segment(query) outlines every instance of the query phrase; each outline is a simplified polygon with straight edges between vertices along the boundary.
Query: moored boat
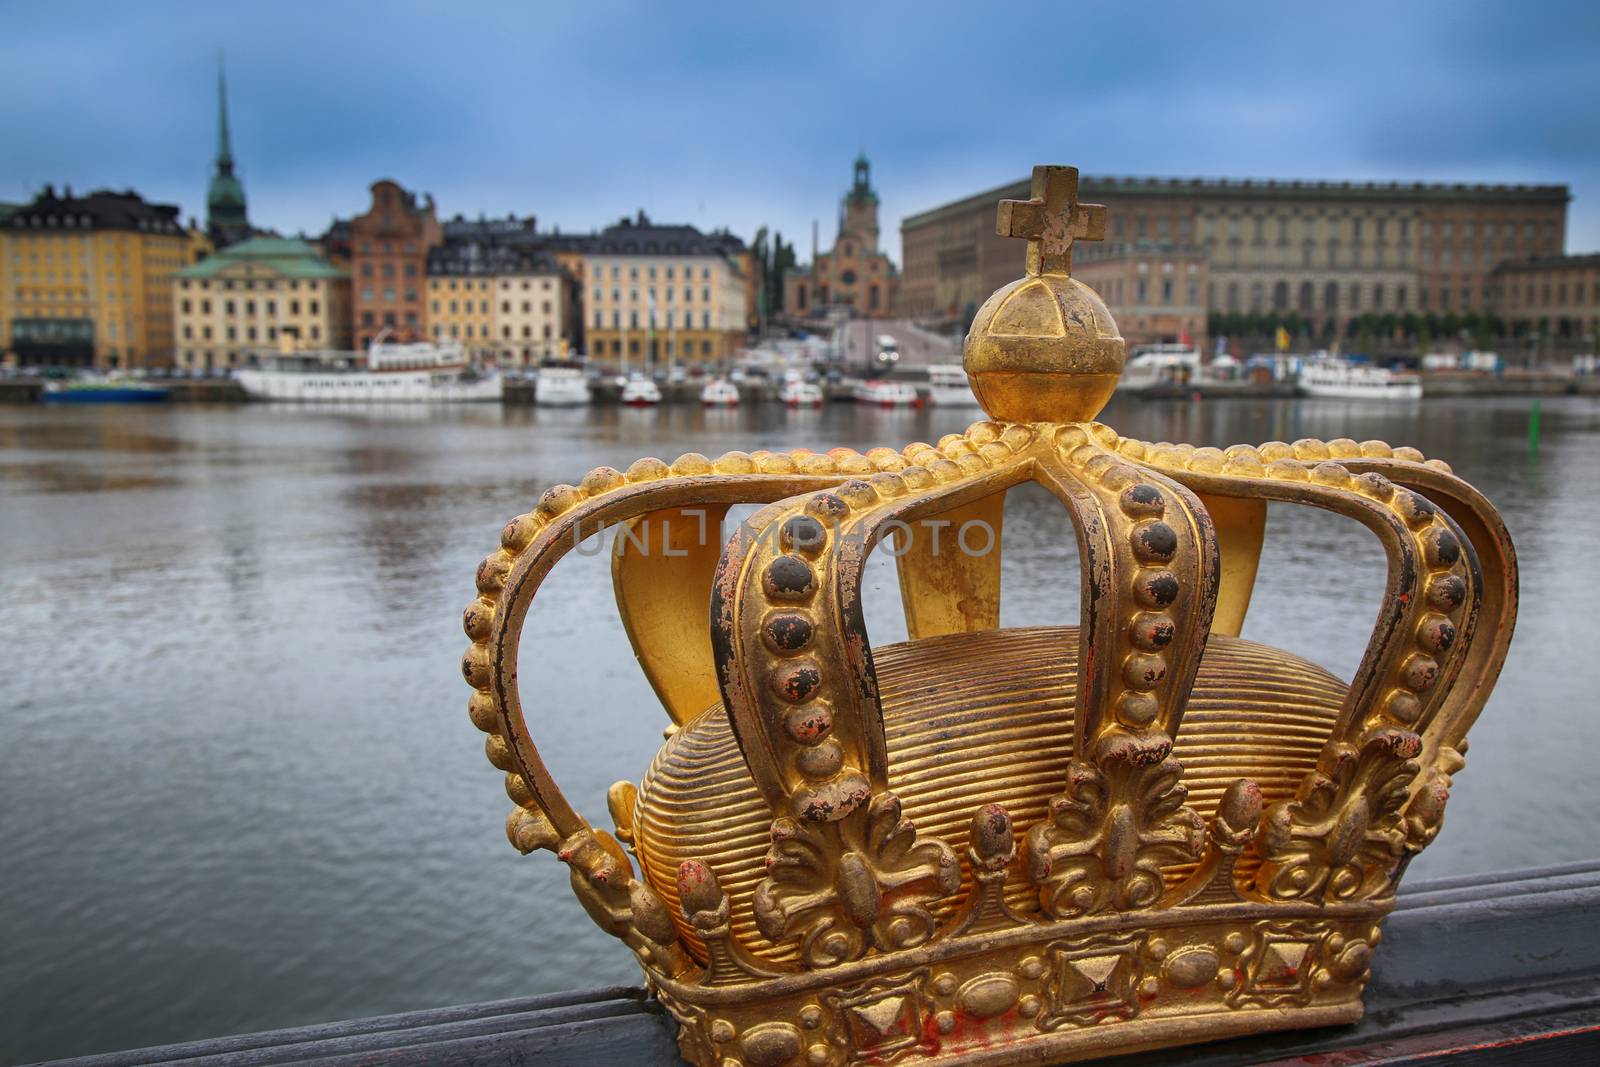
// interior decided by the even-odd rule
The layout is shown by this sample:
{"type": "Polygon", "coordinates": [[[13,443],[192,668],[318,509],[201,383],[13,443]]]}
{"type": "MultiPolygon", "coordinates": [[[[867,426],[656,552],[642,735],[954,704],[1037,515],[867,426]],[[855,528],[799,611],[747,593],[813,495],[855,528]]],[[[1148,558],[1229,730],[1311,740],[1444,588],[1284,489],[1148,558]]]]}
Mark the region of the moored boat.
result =
{"type": "Polygon", "coordinates": [[[874,379],[858,383],[853,391],[856,402],[883,407],[914,407],[919,404],[920,398],[914,386],[907,382],[874,379]]]}
{"type": "Polygon", "coordinates": [[[1394,401],[1415,401],[1423,396],[1422,381],[1418,375],[1332,358],[1309,360],[1300,371],[1299,388],[1305,395],[1313,397],[1394,401]]]}
{"type": "Polygon", "coordinates": [[[535,385],[535,403],[540,406],[569,407],[589,405],[592,395],[582,364],[572,361],[547,361],[540,367],[535,385]]]}
{"type": "Polygon", "coordinates": [[[702,405],[709,407],[731,407],[739,405],[741,398],[736,386],[722,378],[711,378],[702,389],[700,398],[702,405]]]}
{"type": "Polygon", "coordinates": [[[131,379],[90,379],[51,383],[45,386],[40,399],[46,404],[121,404],[163,402],[170,399],[172,393],[170,389],[131,379]]]}
{"type": "Polygon", "coordinates": [[[977,407],[978,402],[971,388],[965,369],[960,365],[945,364],[941,365],[931,365],[927,368],[929,383],[929,404],[938,407],[977,407]]]}
{"type": "Polygon", "coordinates": [[[662,400],[661,391],[654,381],[640,374],[634,374],[628,378],[623,387],[620,398],[622,404],[634,407],[648,407],[660,404],[662,400]]]}
{"type": "Polygon", "coordinates": [[[806,381],[796,374],[786,379],[779,391],[779,400],[788,407],[821,407],[824,401],[824,393],[819,385],[806,381]]]}
{"type": "Polygon", "coordinates": [[[492,402],[503,398],[504,380],[497,371],[480,369],[470,362],[458,342],[421,344],[373,343],[367,352],[321,351],[257,354],[257,366],[236,369],[232,375],[249,398],[260,400],[302,402],[492,402]]]}
{"type": "Polygon", "coordinates": [[[1199,351],[1191,345],[1179,343],[1158,343],[1134,348],[1130,353],[1118,380],[1118,391],[1131,393],[1191,382],[1201,373],[1201,357],[1199,351]]]}

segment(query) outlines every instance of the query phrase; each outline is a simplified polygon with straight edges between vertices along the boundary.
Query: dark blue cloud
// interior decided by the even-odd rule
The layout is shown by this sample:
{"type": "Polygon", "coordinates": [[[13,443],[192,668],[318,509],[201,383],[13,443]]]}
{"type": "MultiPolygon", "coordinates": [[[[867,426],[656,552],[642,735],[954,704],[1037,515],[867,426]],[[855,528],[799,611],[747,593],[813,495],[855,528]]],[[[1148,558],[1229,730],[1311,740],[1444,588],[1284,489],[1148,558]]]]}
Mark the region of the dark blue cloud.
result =
{"type": "Polygon", "coordinates": [[[0,199],[22,199],[43,183],[130,186],[199,215],[214,141],[215,51],[227,50],[236,152],[258,224],[313,231],[364,206],[366,184],[382,175],[434,193],[445,213],[536,213],[544,223],[585,230],[643,206],[657,217],[750,232],[765,222],[808,244],[811,219],[820,218],[825,243],[856,150],[872,156],[890,252],[900,217],[1023,175],[1034,161],[1071,162],[1095,173],[1564,182],[1574,187],[1568,248],[1600,248],[1600,63],[1600,4],[1344,3],[1333,5],[1131,3],[1012,6],[929,3],[687,6],[678,4],[466,5],[375,3],[220,5],[182,1],[109,7],[69,2],[0,3],[0,199]]]}

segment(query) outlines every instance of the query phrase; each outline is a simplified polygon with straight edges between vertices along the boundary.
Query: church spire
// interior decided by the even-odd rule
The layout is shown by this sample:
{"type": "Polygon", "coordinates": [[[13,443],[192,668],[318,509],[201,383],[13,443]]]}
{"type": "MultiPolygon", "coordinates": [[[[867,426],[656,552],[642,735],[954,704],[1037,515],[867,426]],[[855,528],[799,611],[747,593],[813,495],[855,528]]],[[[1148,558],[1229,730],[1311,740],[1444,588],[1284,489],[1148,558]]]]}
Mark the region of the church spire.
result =
{"type": "Polygon", "coordinates": [[[215,246],[219,249],[249,238],[253,232],[248,220],[245,196],[242,184],[235,174],[227,107],[225,75],[220,52],[218,58],[218,137],[216,157],[207,197],[207,230],[215,246]]]}
{"type": "Polygon", "coordinates": [[[221,54],[219,51],[218,62],[218,107],[219,121],[216,166],[219,174],[232,174],[233,162],[227,107],[225,73],[221,54]]]}

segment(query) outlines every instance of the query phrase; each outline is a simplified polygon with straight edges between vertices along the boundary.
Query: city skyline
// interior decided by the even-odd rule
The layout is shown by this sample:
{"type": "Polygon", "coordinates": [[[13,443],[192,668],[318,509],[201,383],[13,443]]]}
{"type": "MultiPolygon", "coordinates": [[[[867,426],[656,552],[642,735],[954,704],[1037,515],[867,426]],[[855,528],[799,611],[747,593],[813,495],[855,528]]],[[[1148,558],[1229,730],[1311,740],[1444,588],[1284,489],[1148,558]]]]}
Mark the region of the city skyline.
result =
{"type": "Polygon", "coordinates": [[[45,184],[134,189],[202,221],[215,144],[215,72],[218,48],[226,52],[234,152],[256,226],[312,234],[363,209],[370,182],[386,176],[435,197],[442,216],[537,215],[541,229],[589,232],[643,208],[655,218],[750,236],[760,224],[779,230],[809,260],[813,218],[826,251],[856,152],[867,153],[883,203],[883,244],[898,263],[901,218],[1019,177],[1040,157],[1077,165],[1087,173],[1246,178],[1562,183],[1572,186],[1566,248],[1600,249],[1600,152],[1587,139],[1600,117],[1600,77],[1585,50],[1600,17],[1584,6],[1382,8],[1354,3],[1284,28],[1256,16],[1271,9],[1235,4],[1224,17],[1177,7],[1137,25],[1097,9],[1030,15],[1027,35],[997,34],[993,17],[949,8],[857,11],[817,4],[803,17],[726,10],[691,20],[643,7],[530,12],[489,9],[470,19],[427,6],[319,8],[316,34],[288,9],[175,6],[90,13],[88,6],[5,4],[0,87],[31,104],[0,115],[0,200],[27,201],[45,184]],[[1392,29],[1360,37],[1362,53],[1315,65],[1302,52],[1379,23],[1392,29]],[[1047,62],[1021,62],[993,40],[1042,41],[1047,62]],[[964,19],[973,33],[945,32],[964,19]]]}

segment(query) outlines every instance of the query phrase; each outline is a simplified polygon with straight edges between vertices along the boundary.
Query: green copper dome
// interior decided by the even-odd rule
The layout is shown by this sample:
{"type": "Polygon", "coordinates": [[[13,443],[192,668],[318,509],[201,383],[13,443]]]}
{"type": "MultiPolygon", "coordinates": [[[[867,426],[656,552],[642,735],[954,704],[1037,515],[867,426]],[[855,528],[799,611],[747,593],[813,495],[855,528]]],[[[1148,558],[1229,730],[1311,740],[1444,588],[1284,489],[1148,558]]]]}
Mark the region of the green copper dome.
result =
{"type": "Polygon", "coordinates": [[[210,213],[214,216],[221,210],[234,208],[242,215],[246,205],[245,194],[241,183],[237,177],[230,173],[219,173],[211,179],[208,191],[207,202],[210,213]]]}

